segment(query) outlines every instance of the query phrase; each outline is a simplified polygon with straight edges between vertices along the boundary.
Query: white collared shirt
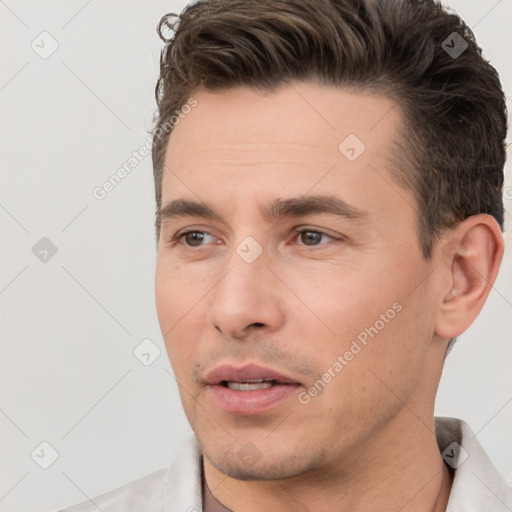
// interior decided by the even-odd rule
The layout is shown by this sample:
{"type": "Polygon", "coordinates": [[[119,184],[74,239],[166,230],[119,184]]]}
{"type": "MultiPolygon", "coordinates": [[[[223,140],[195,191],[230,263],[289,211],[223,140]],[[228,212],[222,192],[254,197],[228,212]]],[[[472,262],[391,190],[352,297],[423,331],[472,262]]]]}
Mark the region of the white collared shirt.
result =
{"type": "MultiPolygon", "coordinates": [[[[136,481],[80,504],[65,509],[59,512],[95,512],[99,509],[103,512],[202,512],[202,454],[195,436],[191,436],[185,443],[168,469],[163,469],[136,481]]],[[[464,421],[455,418],[435,417],[435,423],[438,446],[445,462],[454,468],[454,477],[446,512],[512,512],[512,487],[496,470],[474,434],[464,421]]]]}

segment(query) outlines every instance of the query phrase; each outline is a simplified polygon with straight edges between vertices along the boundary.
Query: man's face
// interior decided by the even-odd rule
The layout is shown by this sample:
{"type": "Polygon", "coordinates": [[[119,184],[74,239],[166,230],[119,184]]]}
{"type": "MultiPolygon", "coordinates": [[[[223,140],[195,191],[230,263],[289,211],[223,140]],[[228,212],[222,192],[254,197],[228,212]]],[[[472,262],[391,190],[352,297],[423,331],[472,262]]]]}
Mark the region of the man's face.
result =
{"type": "Polygon", "coordinates": [[[297,475],[344,461],[354,463],[387,427],[402,418],[413,421],[430,407],[435,391],[432,360],[436,290],[434,261],[424,262],[416,233],[417,214],[413,194],[394,182],[388,161],[401,121],[400,109],[387,98],[298,82],[267,94],[241,87],[218,93],[198,92],[197,105],[175,128],[169,141],[163,178],[162,209],[178,198],[207,205],[219,218],[195,214],[168,215],[163,218],[156,271],[156,297],[158,317],[187,417],[208,460],[221,472],[242,479],[271,479],[297,475]],[[271,377],[274,382],[254,384],[238,382],[271,377]],[[175,240],[184,230],[197,232],[175,240]],[[328,206],[338,206],[338,212],[321,210],[328,206]]]}

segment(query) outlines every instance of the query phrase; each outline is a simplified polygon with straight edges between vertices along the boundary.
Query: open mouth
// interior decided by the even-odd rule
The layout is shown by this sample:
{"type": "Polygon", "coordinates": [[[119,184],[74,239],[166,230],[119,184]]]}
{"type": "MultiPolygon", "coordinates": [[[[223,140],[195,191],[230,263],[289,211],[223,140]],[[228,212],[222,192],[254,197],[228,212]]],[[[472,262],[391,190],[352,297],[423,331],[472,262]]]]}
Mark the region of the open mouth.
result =
{"type": "Polygon", "coordinates": [[[212,403],[225,412],[243,416],[248,416],[267,412],[277,414],[282,410],[276,406],[280,404],[293,406],[292,398],[300,389],[303,385],[295,378],[277,370],[252,363],[237,367],[229,364],[222,364],[209,371],[204,378],[204,383],[207,387],[208,396],[212,403]]]}
{"type": "Polygon", "coordinates": [[[241,381],[221,381],[221,385],[230,389],[241,391],[249,391],[268,388],[273,387],[279,383],[275,380],[253,379],[240,382],[241,381]]]}

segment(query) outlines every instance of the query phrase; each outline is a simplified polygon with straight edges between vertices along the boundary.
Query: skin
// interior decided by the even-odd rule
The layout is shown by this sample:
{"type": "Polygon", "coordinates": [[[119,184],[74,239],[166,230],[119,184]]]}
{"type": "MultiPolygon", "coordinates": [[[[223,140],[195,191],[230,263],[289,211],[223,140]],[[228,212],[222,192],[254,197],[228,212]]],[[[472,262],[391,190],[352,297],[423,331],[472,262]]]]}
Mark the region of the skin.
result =
{"type": "Polygon", "coordinates": [[[416,231],[416,203],[412,193],[395,182],[388,159],[402,122],[401,109],[386,97],[308,83],[297,83],[264,93],[242,87],[214,93],[198,91],[196,106],[174,129],[168,142],[161,203],[180,198],[204,201],[223,216],[225,222],[192,216],[168,219],[162,223],[156,271],[156,300],[158,317],[187,417],[203,450],[205,479],[216,499],[235,512],[259,510],[306,511],[445,511],[453,476],[441,459],[434,434],[434,402],[449,339],[462,333],[478,315],[496,277],[503,252],[503,240],[497,221],[486,215],[475,215],[445,233],[428,262],[423,258],[416,231]],[[317,395],[304,405],[295,396],[264,413],[240,415],[225,412],[213,404],[203,379],[206,373],[223,362],[237,366],[250,362],[276,369],[302,383],[304,392],[329,369],[363,329],[373,325],[396,301],[403,307],[317,395]],[[305,195],[332,194],[366,213],[363,219],[348,219],[326,213],[268,220],[259,210],[274,199],[305,195]],[[352,163],[337,148],[348,134],[357,134],[367,149],[352,163]],[[235,250],[248,235],[257,240],[264,252],[249,264],[235,250]],[[209,233],[199,242],[189,239],[172,240],[186,228],[209,233]],[[236,455],[249,442],[256,460],[249,464],[236,455]],[[298,234],[297,228],[321,232],[328,236],[298,234]]]}

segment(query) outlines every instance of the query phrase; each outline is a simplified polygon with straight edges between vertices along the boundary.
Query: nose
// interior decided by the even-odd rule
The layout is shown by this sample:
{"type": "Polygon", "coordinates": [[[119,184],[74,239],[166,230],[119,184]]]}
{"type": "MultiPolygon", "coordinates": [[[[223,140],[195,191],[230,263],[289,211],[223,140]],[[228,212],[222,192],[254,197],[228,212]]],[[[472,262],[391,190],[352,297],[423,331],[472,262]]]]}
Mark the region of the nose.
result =
{"type": "Polygon", "coordinates": [[[284,322],[284,313],[283,304],[279,295],[278,281],[273,273],[267,268],[268,260],[262,256],[252,263],[247,263],[235,252],[230,260],[228,270],[215,288],[209,311],[209,321],[212,326],[226,336],[243,339],[256,330],[264,330],[268,332],[277,331],[284,322]]]}

